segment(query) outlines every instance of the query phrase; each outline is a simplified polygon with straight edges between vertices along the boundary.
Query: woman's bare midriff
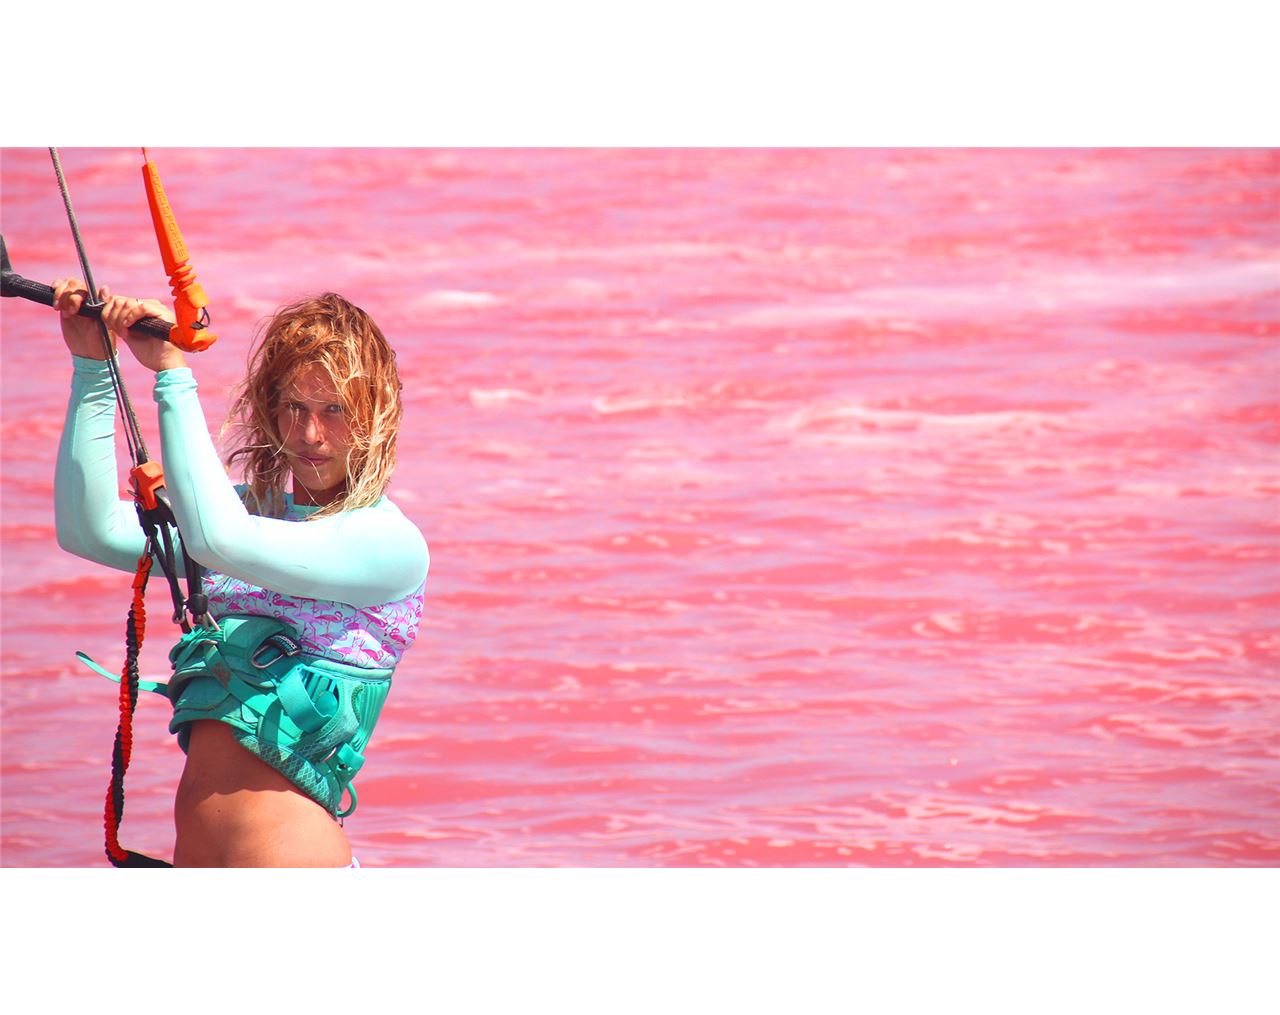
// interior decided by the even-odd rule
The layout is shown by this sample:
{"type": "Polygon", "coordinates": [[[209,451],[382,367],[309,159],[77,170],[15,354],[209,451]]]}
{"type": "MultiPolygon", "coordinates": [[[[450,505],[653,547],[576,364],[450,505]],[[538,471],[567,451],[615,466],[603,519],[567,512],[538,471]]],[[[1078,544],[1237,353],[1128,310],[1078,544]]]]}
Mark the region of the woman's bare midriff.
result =
{"type": "Polygon", "coordinates": [[[286,777],[239,745],[230,726],[213,720],[192,723],[187,760],[178,788],[175,805],[176,838],[174,867],[345,867],[351,863],[351,849],[342,827],[326,810],[294,786],[286,777]]]}

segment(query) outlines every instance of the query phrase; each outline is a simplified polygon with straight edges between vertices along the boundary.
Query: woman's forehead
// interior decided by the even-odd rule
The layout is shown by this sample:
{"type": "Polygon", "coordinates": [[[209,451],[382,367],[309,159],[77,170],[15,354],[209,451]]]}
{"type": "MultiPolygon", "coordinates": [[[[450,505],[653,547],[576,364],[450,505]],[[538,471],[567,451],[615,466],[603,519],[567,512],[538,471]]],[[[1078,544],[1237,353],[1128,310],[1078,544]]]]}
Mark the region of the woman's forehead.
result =
{"type": "Polygon", "coordinates": [[[302,369],[283,385],[281,390],[282,396],[299,401],[320,401],[331,402],[340,400],[340,395],[332,378],[325,368],[317,364],[312,364],[302,369]]]}

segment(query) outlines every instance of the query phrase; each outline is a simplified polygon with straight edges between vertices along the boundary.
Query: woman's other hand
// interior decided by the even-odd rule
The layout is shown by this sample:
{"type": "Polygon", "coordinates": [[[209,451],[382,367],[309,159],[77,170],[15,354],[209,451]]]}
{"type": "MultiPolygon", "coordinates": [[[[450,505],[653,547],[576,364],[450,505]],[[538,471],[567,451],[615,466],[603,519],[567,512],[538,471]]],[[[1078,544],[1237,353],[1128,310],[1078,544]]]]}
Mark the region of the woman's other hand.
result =
{"type": "MultiPolygon", "coordinates": [[[[56,280],[53,285],[54,293],[54,306],[59,312],[62,335],[69,350],[73,355],[91,359],[104,360],[108,357],[98,322],[91,318],[78,316],[79,311],[89,296],[88,290],[79,278],[56,280]]],[[[99,298],[104,301],[111,295],[107,286],[100,286],[99,298]]]]}
{"type": "Polygon", "coordinates": [[[148,317],[160,318],[172,325],[176,321],[173,312],[161,302],[120,296],[106,297],[103,312],[103,320],[114,337],[123,339],[137,360],[148,369],[154,372],[183,367],[187,365],[181,350],[167,341],[149,337],[141,337],[131,334],[128,329],[142,319],[148,317]]]}

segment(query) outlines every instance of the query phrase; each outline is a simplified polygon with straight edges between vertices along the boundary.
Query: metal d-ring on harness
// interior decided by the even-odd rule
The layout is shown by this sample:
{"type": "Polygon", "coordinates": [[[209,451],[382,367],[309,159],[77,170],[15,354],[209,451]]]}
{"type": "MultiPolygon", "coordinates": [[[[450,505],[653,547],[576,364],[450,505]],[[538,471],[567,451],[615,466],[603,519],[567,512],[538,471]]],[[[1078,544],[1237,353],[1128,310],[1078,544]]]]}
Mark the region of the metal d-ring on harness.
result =
{"type": "MultiPolygon", "coordinates": [[[[145,631],[145,591],[153,559],[159,561],[169,586],[174,608],[173,619],[188,634],[196,627],[217,626],[208,615],[208,601],[202,590],[202,568],[187,554],[171,506],[163,492],[164,478],[160,464],[151,460],[116,360],[110,334],[99,312],[97,318],[109,374],[118,400],[127,444],[133,465],[130,475],[137,513],[147,541],[133,583],[133,598],[126,626],[126,659],[120,681],[120,717],[113,748],[112,777],[106,798],[104,817],[107,858],[117,867],[171,866],[164,862],[122,848],[117,838],[124,807],[123,779],[130,761],[132,744],[132,720],[139,688],[138,658],[145,631]],[[188,593],[184,598],[179,580],[174,537],[183,554],[188,593]]],[[[49,148],[88,292],[90,308],[102,308],[56,148],[49,148]]],[[[198,348],[205,348],[214,341],[214,335],[200,335],[198,348]]],[[[181,253],[189,287],[195,275],[185,264],[185,248],[181,253]]],[[[203,328],[208,316],[204,312],[202,321],[189,323],[191,328],[203,328]]],[[[148,192],[155,212],[155,201],[148,176],[148,192]]],[[[177,334],[170,337],[186,348],[177,334]]]]}

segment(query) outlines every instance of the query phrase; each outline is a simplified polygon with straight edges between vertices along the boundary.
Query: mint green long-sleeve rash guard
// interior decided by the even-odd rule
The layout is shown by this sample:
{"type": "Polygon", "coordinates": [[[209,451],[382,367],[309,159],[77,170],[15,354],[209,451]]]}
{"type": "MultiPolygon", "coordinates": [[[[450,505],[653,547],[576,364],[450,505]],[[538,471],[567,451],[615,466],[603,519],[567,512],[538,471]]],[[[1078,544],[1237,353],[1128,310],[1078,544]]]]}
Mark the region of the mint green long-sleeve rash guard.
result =
{"type": "MultiPolygon", "coordinates": [[[[197,395],[196,381],[188,368],[157,373],[154,394],[159,410],[162,458],[168,495],[189,553],[205,567],[280,593],[368,608],[400,599],[421,588],[429,565],[428,547],[416,526],[385,496],[372,506],[306,522],[257,517],[248,513],[217,457],[197,395]]],[[[106,362],[73,356],[72,392],[55,470],[56,533],[59,545],[70,553],[128,572],[134,572],[146,543],[132,502],[120,500],[114,441],[116,400],[106,362]]]]}

